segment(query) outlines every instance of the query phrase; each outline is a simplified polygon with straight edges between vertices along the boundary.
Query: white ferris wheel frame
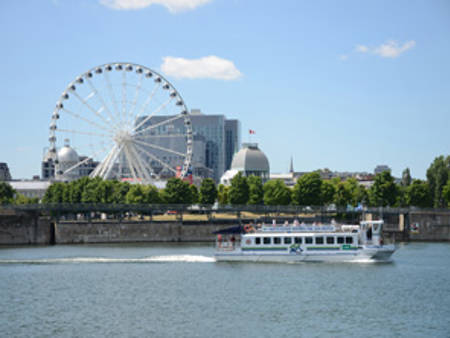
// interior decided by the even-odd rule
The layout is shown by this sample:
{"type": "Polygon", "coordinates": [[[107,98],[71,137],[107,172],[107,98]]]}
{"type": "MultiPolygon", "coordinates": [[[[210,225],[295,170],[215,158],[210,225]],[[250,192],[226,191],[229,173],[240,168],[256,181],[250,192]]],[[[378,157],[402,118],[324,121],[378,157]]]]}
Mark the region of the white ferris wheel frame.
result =
{"type": "Polygon", "coordinates": [[[137,182],[151,182],[159,178],[150,165],[144,161],[141,154],[145,154],[149,158],[159,163],[163,167],[176,174],[178,170],[149,151],[152,149],[179,156],[184,158],[180,174],[181,179],[186,177],[191,166],[193,149],[193,135],[192,126],[187,107],[180,94],[170,82],[159,73],[147,67],[138,64],[122,62],[113,62],[94,67],[78,76],[68,85],[57,102],[51,118],[49,141],[50,145],[49,150],[50,156],[57,164],[57,132],[82,135],[99,136],[109,139],[112,148],[108,151],[108,147],[102,146],[100,151],[93,153],[64,171],[59,175],[65,175],[98,156],[102,151],[107,154],[89,176],[109,179],[115,164],[119,156],[123,154],[132,177],[137,182]],[[144,132],[183,118],[185,134],[161,135],[157,137],[184,137],[186,141],[186,152],[184,153],[147,142],[148,134],[144,140],[139,136],[144,132]],[[65,114],[70,115],[74,118],[85,122],[96,128],[97,132],[66,129],[58,129],[57,122],[65,114]],[[178,107],[180,112],[174,116],[149,126],[144,126],[151,118],[171,103],[178,107]],[[125,75],[130,72],[136,72],[138,79],[131,107],[128,111],[126,106],[127,82],[127,76],[125,75]],[[108,75],[112,71],[122,72],[122,100],[118,102],[108,75]],[[167,101],[161,104],[148,115],[142,115],[159,89],[168,92],[167,101]],[[64,107],[64,103],[72,96],[82,104],[90,114],[94,114],[97,119],[95,123],[86,113],[70,111],[64,107]],[[145,79],[154,79],[155,86],[138,110],[137,101],[142,84],[145,79]],[[92,80],[93,76],[102,76],[112,102],[112,107],[107,105],[101,92],[95,86],[92,80]],[[90,94],[84,98],[77,94],[77,86],[86,85],[90,88],[90,94]],[[89,102],[94,96],[102,106],[98,109],[94,108],[89,102]],[[136,125],[137,118],[146,116],[136,125]]]}

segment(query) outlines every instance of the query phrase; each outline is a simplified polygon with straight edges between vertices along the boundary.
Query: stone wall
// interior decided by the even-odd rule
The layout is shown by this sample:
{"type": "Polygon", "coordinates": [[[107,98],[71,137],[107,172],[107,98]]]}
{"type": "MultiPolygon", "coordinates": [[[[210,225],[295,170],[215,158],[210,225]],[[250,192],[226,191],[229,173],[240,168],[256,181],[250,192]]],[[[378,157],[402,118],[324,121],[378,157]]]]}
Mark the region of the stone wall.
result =
{"type": "Polygon", "coordinates": [[[410,213],[410,227],[412,231],[410,231],[410,240],[417,241],[450,241],[450,212],[442,211],[443,212],[433,211],[415,211],[410,213]]]}
{"type": "Polygon", "coordinates": [[[51,244],[53,240],[52,224],[49,218],[43,217],[38,217],[37,215],[26,213],[20,213],[1,210],[0,215],[0,245],[12,245],[35,244],[51,244]]]}
{"type": "Polygon", "coordinates": [[[173,222],[169,222],[165,223],[161,222],[131,222],[127,221],[119,222],[61,222],[56,225],[55,240],[56,244],[83,243],[107,243],[130,242],[208,242],[215,240],[214,231],[229,227],[231,225],[213,225],[203,224],[189,225],[173,222]]]}

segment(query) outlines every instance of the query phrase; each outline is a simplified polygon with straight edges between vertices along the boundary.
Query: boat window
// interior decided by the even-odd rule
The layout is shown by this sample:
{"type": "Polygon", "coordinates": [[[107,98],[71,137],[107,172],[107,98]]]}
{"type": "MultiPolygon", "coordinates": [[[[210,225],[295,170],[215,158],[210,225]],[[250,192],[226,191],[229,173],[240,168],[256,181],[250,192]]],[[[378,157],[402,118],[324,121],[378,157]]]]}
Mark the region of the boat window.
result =
{"type": "Polygon", "coordinates": [[[345,238],[346,245],[347,244],[352,244],[353,242],[353,237],[349,237],[349,236],[345,238]]]}
{"type": "Polygon", "coordinates": [[[281,238],[279,237],[274,237],[274,244],[281,244],[281,238]]]}
{"type": "Polygon", "coordinates": [[[344,237],[337,237],[337,243],[339,244],[343,244],[344,242],[344,237]]]}
{"type": "Polygon", "coordinates": [[[295,237],[294,240],[295,240],[295,244],[302,244],[302,237],[295,237]]]}
{"type": "Polygon", "coordinates": [[[292,242],[292,238],[290,237],[284,237],[284,244],[291,244],[292,242]]]}
{"type": "Polygon", "coordinates": [[[326,238],[326,243],[329,244],[334,244],[334,237],[329,237],[331,236],[327,237],[326,238]]]}
{"type": "Polygon", "coordinates": [[[255,243],[256,245],[260,245],[261,243],[261,238],[259,237],[255,237],[255,243]]]}
{"type": "Polygon", "coordinates": [[[263,239],[263,243],[266,244],[271,244],[271,238],[269,237],[264,237],[263,239]]]}
{"type": "Polygon", "coordinates": [[[324,242],[324,238],[322,237],[316,237],[315,240],[315,244],[323,244],[324,242]]]}
{"type": "Polygon", "coordinates": [[[313,242],[312,237],[305,237],[305,244],[312,244],[313,242]]]}

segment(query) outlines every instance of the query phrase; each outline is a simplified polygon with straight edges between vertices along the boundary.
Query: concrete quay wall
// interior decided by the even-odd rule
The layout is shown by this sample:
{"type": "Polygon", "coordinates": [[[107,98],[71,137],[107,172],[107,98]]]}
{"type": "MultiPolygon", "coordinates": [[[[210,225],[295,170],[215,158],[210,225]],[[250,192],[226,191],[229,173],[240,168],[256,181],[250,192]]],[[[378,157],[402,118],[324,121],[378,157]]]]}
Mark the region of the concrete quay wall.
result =
{"type": "Polygon", "coordinates": [[[410,229],[414,231],[410,231],[409,239],[413,241],[450,241],[450,212],[426,211],[421,211],[419,212],[411,212],[410,217],[410,229]]]}
{"type": "Polygon", "coordinates": [[[46,217],[40,217],[36,215],[27,213],[19,213],[2,211],[0,214],[0,245],[15,245],[38,244],[52,244],[54,239],[53,234],[53,227],[50,218],[46,217]]]}
{"type": "Polygon", "coordinates": [[[215,240],[215,236],[212,232],[229,227],[231,225],[213,225],[205,224],[189,225],[173,222],[125,222],[77,222],[61,222],[56,224],[55,237],[55,243],[60,244],[83,243],[113,243],[136,242],[210,242],[215,240]]]}

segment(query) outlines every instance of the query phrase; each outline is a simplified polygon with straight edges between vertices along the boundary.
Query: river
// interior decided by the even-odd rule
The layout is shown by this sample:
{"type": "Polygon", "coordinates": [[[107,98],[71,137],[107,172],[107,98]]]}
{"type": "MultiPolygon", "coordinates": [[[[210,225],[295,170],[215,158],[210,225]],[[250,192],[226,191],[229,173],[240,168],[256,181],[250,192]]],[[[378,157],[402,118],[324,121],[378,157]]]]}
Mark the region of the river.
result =
{"type": "Polygon", "coordinates": [[[34,247],[9,247],[0,249],[0,312],[1,336],[6,337],[278,337],[390,337],[450,337],[450,243],[412,243],[401,244],[391,263],[344,263],[336,264],[320,263],[278,264],[232,263],[216,263],[213,258],[214,248],[210,245],[200,244],[78,245],[34,247]]]}

